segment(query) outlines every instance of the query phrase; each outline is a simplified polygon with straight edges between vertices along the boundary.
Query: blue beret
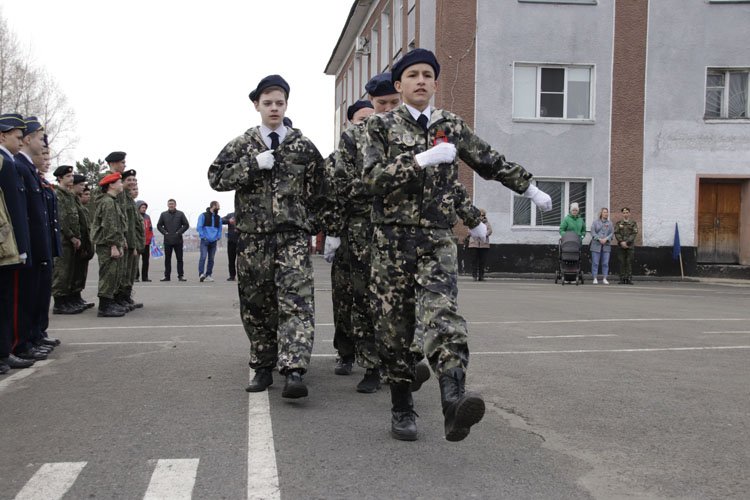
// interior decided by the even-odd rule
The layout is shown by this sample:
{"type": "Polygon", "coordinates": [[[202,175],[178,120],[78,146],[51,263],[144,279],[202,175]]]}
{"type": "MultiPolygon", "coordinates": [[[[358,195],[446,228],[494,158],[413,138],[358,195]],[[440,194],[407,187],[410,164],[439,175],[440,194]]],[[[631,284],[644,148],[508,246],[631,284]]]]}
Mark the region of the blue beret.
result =
{"type": "Polygon", "coordinates": [[[64,176],[65,175],[73,172],[73,166],[64,165],[62,166],[57,167],[53,173],[54,177],[59,178],[64,176]]]}
{"type": "Polygon", "coordinates": [[[370,79],[365,86],[365,89],[368,94],[374,97],[396,94],[398,93],[391,80],[391,73],[387,72],[376,75],[370,79]]]}
{"type": "Polygon", "coordinates": [[[287,98],[287,100],[290,92],[289,84],[279,75],[269,75],[262,79],[258,84],[255,90],[251,91],[249,95],[250,100],[254,102],[258,101],[264,90],[273,86],[277,86],[283,89],[287,98]]]}
{"type": "Polygon", "coordinates": [[[26,128],[24,132],[24,136],[29,135],[39,130],[43,130],[44,128],[37,118],[36,116],[31,116],[24,119],[25,125],[26,123],[26,128]]]}
{"type": "Polygon", "coordinates": [[[392,82],[400,81],[402,73],[409,67],[416,64],[423,63],[429,64],[435,70],[435,77],[436,81],[440,72],[440,66],[435,56],[431,51],[425,49],[417,48],[410,51],[392,66],[392,82]]]}
{"type": "Polygon", "coordinates": [[[25,130],[26,125],[23,119],[22,115],[18,114],[9,113],[0,115],[0,132],[7,132],[11,130],[16,129],[25,130]]]}
{"type": "Polygon", "coordinates": [[[288,127],[291,128],[293,127],[293,123],[291,119],[285,116],[283,119],[283,125],[288,127]]]}
{"type": "Polygon", "coordinates": [[[374,108],[371,102],[367,100],[359,100],[347,108],[347,117],[349,121],[351,121],[355,113],[361,109],[367,108],[374,109],[374,108]]]}
{"type": "Polygon", "coordinates": [[[125,159],[126,155],[126,153],[121,151],[116,151],[111,153],[105,157],[105,161],[109,163],[119,162],[125,159]]]}
{"type": "Polygon", "coordinates": [[[78,174],[74,174],[73,179],[73,184],[80,184],[85,182],[86,181],[86,177],[84,175],[78,174]]]}

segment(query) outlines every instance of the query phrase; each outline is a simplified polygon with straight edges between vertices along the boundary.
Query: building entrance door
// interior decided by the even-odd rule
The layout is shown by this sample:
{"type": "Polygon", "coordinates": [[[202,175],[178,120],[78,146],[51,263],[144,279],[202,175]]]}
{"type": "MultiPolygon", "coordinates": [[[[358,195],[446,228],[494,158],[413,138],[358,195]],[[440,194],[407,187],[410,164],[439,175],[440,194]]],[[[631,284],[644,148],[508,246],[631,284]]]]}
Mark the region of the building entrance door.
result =
{"type": "Polygon", "coordinates": [[[735,264],[739,263],[740,239],[740,223],[741,183],[723,183],[704,179],[699,186],[698,240],[697,259],[700,263],[735,264]]]}

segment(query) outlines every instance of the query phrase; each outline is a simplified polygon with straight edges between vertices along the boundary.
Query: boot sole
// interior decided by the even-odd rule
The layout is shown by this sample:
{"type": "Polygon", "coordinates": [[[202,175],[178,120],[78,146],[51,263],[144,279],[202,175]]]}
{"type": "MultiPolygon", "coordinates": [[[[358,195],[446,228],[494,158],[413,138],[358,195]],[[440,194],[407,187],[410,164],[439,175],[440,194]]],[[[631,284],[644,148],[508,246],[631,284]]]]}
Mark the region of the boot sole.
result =
{"type": "Polygon", "coordinates": [[[272,383],[267,385],[260,387],[262,386],[253,386],[251,385],[246,388],[246,392],[253,393],[266,391],[268,387],[269,387],[273,384],[272,383]]]}
{"type": "Polygon", "coordinates": [[[122,314],[107,314],[99,312],[97,315],[99,317],[121,317],[125,315],[124,313],[122,314]]]}
{"type": "Polygon", "coordinates": [[[453,424],[450,429],[446,423],[446,431],[445,436],[446,440],[453,442],[461,441],[469,435],[471,426],[481,421],[485,413],[485,404],[481,397],[470,394],[466,394],[459,403],[455,416],[453,424]]]}
{"type": "Polygon", "coordinates": [[[303,384],[292,384],[287,386],[286,386],[282,392],[282,397],[284,398],[295,399],[309,396],[307,387],[303,384]]]}
{"type": "Polygon", "coordinates": [[[392,437],[398,440],[403,441],[416,441],[418,438],[417,434],[407,433],[409,434],[403,434],[395,432],[392,429],[391,432],[392,437]]]}
{"type": "Polygon", "coordinates": [[[381,387],[379,383],[378,385],[374,386],[364,386],[358,385],[355,390],[359,393],[369,394],[376,393],[381,387]]]}

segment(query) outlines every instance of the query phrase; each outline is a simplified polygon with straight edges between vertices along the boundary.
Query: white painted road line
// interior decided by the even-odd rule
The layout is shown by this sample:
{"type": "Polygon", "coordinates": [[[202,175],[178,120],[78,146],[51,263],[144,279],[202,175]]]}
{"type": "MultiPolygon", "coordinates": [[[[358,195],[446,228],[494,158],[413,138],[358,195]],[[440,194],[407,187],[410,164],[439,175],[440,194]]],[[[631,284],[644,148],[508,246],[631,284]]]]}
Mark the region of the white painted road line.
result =
{"type": "Polygon", "coordinates": [[[628,353],[651,352],[676,351],[690,351],[713,350],[739,350],[750,349],[750,345],[742,345],[740,346],[715,346],[693,347],[648,348],[616,349],[592,349],[570,350],[516,351],[477,352],[471,352],[471,355],[502,355],[525,354],[567,354],[590,353],[628,353]]]}
{"type": "Polygon", "coordinates": [[[746,330],[747,331],[714,331],[702,332],[705,334],[750,334],[750,331],[746,330]]]}
{"type": "Polygon", "coordinates": [[[39,469],[25,485],[21,491],[15,496],[15,500],[37,500],[41,499],[50,500],[54,500],[61,499],[71,487],[87,462],[63,462],[61,463],[49,463],[42,465],[39,469]]]}
{"type": "Polygon", "coordinates": [[[91,327],[69,328],[48,329],[49,332],[71,331],[96,330],[122,330],[145,329],[167,329],[190,328],[219,328],[242,327],[242,324],[216,324],[212,325],[146,325],[140,326],[136,325],[130,326],[103,326],[91,327]]]}
{"type": "Polygon", "coordinates": [[[187,500],[191,499],[198,468],[199,459],[162,459],[158,460],[143,500],[187,500]]]}
{"type": "Polygon", "coordinates": [[[617,337],[617,334],[590,334],[588,335],[583,334],[579,335],[568,335],[546,336],[528,336],[525,338],[532,339],[544,339],[565,338],[578,338],[601,337],[617,337]]]}
{"type": "Polygon", "coordinates": [[[276,500],[280,498],[280,492],[269,400],[267,391],[253,393],[248,393],[248,457],[247,480],[247,499],[252,500],[276,500]]]}
{"type": "Polygon", "coordinates": [[[32,367],[23,369],[15,370],[13,374],[3,378],[0,382],[0,392],[6,389],[14,382],[24,378],[33,374],[40,368],[49,364],[54,360],[45,360],[41,361],[37,361],[32,367]]]}

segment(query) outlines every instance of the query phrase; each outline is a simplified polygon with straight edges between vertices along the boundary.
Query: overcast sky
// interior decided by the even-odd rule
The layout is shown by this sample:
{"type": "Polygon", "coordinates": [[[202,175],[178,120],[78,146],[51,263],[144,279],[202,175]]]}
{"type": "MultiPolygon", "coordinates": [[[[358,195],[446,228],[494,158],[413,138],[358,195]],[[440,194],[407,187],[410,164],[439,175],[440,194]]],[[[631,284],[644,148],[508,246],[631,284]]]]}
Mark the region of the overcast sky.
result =
{"type": "Polygon", "coordinates": [[[232,209],[234,193],[216,193],[207,183],[207,168],[226,143],[260,121],[247,96],[262,77],[278,72],[291,86],[287,115],[316,145],[324,157],[334,147],[334,80],[323,73],[352,5],[352,0],[214,0],[209,2],[128,0],[124,2],[61,0],[0,0],[3,15],[23,46],[30,50],[35,64],[49,71],[63,90],[76,114],[78,146],[67,160],[102,159],[113,150],[127,151],[127,167],[137,169],[141,199],[148,201],[152,217],[165,210],[167,198],[175,198],[194,228],[197,217],[213,198],[220,201],[223,215],[232,209]]]}

